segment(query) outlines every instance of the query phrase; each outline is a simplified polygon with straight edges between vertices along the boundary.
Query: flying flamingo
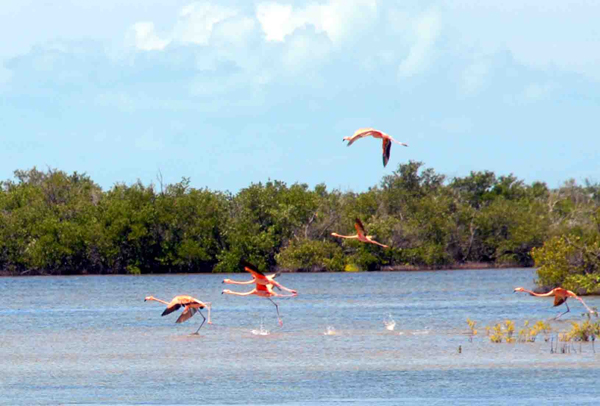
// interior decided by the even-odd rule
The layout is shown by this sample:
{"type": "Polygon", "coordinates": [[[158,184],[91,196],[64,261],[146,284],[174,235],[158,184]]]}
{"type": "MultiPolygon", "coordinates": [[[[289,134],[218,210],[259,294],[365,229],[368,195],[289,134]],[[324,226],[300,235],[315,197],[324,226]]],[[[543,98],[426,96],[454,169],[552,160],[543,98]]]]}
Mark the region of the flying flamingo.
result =
{"type": "Polygon", "coordinates": [[[289,289],[278,283],[275,279],[280,273],[276,273],[269,275],[265,275],[263,272],[259,271],[257,267],[250,263],[246,261],[242,260],[241,263],[246,271],[252,274],[253,279],[249,281],[245,281],[241,282],[228,279],[223,280],[223,283],[229,284],[233,284],[244,285],[255,283],[259,285],[271,285],[278,288],[280,290],[284,290],[289,292],[297,296],[297,291],[289,289]]]}
{"type": "Polygon", "coordinates": [[[191,318],[197,311],[203,317],[203,321],[197,331],[193,334],[197,335],[200,329],[203,325],[206,319],[200,310],[206,307],[208,308],[208,324],[212,324],[210,319],[211,309],[211,303],[204,303],[199,300],[187,295],[180,295],[175,297],[169,302],[149,296],[145,297],[144,301],[156,301],[167,305],[167,307],[164,311],[161,316],[167,315],[175,311],[184,306],[184,309],[182,313],[176,321],[176,323],[181,323],[191,318]]]}
{"type": "Polygon", "coordinates": [[[255,288],[248,292],[235,292],[228,289],[223,290],[221,294],[228,294],[242,296],[256,295],[260,297],[265,297],[275,305],[277,313],[279,325],[282,327],[283,323],[280,317],[279,306],[270,297],[290,297],[297,296],[297,292],[287,288],[275,281],[274,278],[278,276],[278,274],[266,275],[260,271],[253,265],[247,262],[243,261],[244,269],[252,274],[253,279],[248,281],[236,281],[229,279],[224,279],[223,283],[229,284],[246,285],[255,283],[256,284],[255,288]],[[278,289],[287,291],[293,293],[290,295],[285,295],[274,292],[272,287],[277,287],[278,289]]]}
{"type": "Polygon", "coordinates": [[[356,131],[352,136],[344,137],[342,141],[348,141],[347,147],[351,145],[357,140],[364,137],[368,136],[372,136],[375,138],[379,138],[383,140],[382,146],[383,154],[383,166],[385,167],[389,161],[391,149],[392,142],[408,147],[409,146],[405,143],[397,141],[387,134],[381,131],[377,130],[373,128],[361,128],[356,131]]]}
{"type": "Polygon", "coordinates": [[[385,248],[389,248],[388,246],[380,243],[372,239],[372,236],[367,235],[364,227],[360,219],[356,218],[354,225],[358,235],[345,236],[347,235],[341,235],[335,232],[331,233],[332,236],[337,237],[349,239],[357,239],[362,242],[375,244],[385,248]]]}
{"type": "Polygon", "coordinates": [[[555,320],[562,316],[570,311],[567,301],[568,297],[572,297],[580,301],[587,310],[592,314],[597,313],[597,312],[589,308],[582,299],[573,292],[562,288],[558,287],[554,289],[549,292],[543,294],[539,294],[521,287],[514,288],[514,292],[526,292],[533,296],[540,297],[547,297],[554,296],[554,307],[558,306],[564,303],[568,309],[563,313],[561,313],[554,318],[555,320]]]}

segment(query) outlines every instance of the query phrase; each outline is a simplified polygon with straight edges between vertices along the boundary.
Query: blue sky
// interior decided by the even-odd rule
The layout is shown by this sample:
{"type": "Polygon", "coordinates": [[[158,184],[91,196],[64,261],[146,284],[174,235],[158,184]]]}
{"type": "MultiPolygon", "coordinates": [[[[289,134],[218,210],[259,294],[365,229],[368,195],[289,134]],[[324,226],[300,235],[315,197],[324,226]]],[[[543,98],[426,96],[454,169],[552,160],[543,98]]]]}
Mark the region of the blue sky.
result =
{"type": "Polygon", "coordinates": [[[540,180],[555,188],[568,179],[600,181],[600,2],[539,0],[491,2],[472,0],[432,1],[334,0],[308,1],[257,1],[103,0],[75,1],[1,0],[0,5],[0,137],[0,179],[12,178],[13,170],[48,167],[87,173],[105,189],[117,182],[155,182],[159,169],[168,184],[190,176],[193,186],[232,191],[269,178],[313,185],[323,182],[330,187],[363,192],[403,162],[417,160],[450,177],[467,175],[471,170],[491,170],[499,174],[512,173],[528,182],[540,180]],[[380,140],[364,139],[347,148],[340,140],[362,126],[381,129],[410,147],[393,146],[389,166],[382,168],[380,140]]]}

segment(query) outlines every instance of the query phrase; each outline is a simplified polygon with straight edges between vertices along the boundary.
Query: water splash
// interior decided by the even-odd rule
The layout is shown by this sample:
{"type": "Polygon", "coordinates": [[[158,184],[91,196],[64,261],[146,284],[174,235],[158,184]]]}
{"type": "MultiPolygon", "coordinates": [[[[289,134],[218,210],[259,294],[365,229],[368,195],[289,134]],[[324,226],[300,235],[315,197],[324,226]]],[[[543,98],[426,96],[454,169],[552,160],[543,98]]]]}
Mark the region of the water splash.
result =
{"type": "Polygon", "coordinates": [[[253,329],[251,332],[255,335],[259,335],[263,336],[270,335],[270,331],[264,328],[264,325],[262,317],[261,320],[260,325],[258,331],[257,329],[253,329]]]}
{"type": "Polygon", "coordinates": [[[386,319],[383,320],[383,323],[386,329],[390,331],[393,331],[396,325],[396,323],[395,321],[392,317],[391,313],[389,313],[386,319]]]}
{"type": "Polygon", "coordinates": [[[327,326],[326,331],[322,334],[327,335],[336,335],[337,333],[334,327],[332,326],[327,326]]]}

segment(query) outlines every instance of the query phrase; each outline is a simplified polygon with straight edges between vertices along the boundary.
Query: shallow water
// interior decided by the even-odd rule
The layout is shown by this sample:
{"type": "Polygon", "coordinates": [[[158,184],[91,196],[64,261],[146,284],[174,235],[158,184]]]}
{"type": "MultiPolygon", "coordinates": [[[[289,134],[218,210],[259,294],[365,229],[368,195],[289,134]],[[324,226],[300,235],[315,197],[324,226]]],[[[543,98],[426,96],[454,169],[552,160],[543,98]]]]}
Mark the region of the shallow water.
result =
{"type": "MultiPolygon", "coordinates": [[[[548,320],[558,313],[551,300],[511,293],[516,286],[532,287],[535,276],[532,269],[421,272],[306,274],[281,274],[279,282],[300,292],[298,297],[278,300],[284,324],[279,328],[274,307],[266,298],[221,295],[223,275],[99,276],[0,278],[0,290],[4,303],[0,311],[0,404],[15,405],[48,404],[172,405],[277,404],[294,405],[427,404],[562,404],[599,405],[600,354],[595,354],[591,344],[576,345],[570,354],[551,354],[549,342],[521,344],[493,344],[485,337],[484,326],[508,319],[516,321],[517,331],[524,321],[548,320]],[[212,325],[205,325],[198,336],[192,336],[202,319],[197,315],[186,323],[174,324],[177,314],[160,318],[164,305],[142,301],[149,294],[167,300],[178,294],[188,294],[213,304],[212,325]],[[478,322],[479,335],[469,343],[467,317],[478,322]],[[382,322],[391,315],[396,323],[393,331],[387,330],[382,322]],[[261,317],[266,335],[252,333],[261,330],[261,317]],[[335,334],[325,334],[331,326],[335,334]]],[[[570,321],[581,320],[582,306],[573,300],[570,313],[551,325],[558,329],[569,329],[570,321]]],[[[588,305],[600,307],[600,297],[585,298],[588,305]]],[[[248,279],[248,274],[230,276],[239,280],[248,279]]],[[[232,290],[250,290],[245,286],[230,286],[232,290]]]]}

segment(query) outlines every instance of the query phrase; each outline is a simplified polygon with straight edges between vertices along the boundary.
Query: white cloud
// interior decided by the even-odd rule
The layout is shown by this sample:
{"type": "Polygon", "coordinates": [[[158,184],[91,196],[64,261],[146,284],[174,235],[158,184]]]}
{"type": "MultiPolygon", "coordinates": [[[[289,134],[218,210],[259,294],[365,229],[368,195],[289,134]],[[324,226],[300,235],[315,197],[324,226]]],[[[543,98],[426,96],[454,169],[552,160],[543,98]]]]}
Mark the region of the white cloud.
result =
{"type": "Polygon", "coordinates": [[[266,41],[284,41],[285,36],[290,34],[297,28],[305,24],[300,21],[294,21],[292,17],[292,5],[284,5],[277,3],[260,3],[256,9],[256,16],[266,36],[266,41]]]}
{"type": "Polygon", "coordinates": [[[310,25],[314,26],[317,32],[324,32],[335,43],[339,43],[351,35],[356,35],[363,29],[371,25],[377,17],[377,0],[330,0],[323,4],[311,3],[304,7],[295,8],[290,5],[283,5],[275,2],[261,3],[256,7],[256,17],[260,23],[268,41],[275,41],[280,42],[285,41],[285,37],[291,34],[297,29],[310,25]]]}
{"type": "Polygon", "coordinates": [[[174,39],[183,43],[191,43],[199,45],[208,45],[214,25],[238,14],[238,10],[231,8],[212,4],[208,2],[195,2],[185,7],[181,10],[179,18],[174,28],[173,33],[174,39]]]}
{"type": "Polygon", "coordinates": [[[453,33],[452,40],[454,44],[463,49],[479,49],[491,53],[509,50],[516,60],[530,67],[546,69],[558,68],[582,74],[600,81],[600,33],[598,21],[600,14],[600,2],[585,0],[559,1],[539,0],[505,0],[500,2],[475,0],[444,0],[443,6],[445,27],[448,26],[448,31],[453,33]]]}
{"type": "MultiPolygon", "coordinates": [[[[137,22],[131,26],[127,41],[138,49],[146,51],[155,50],[163,50],[168,45],[174,42],[186,44],[208,45],[212,36],[215,25],[239,14],[238,9],[212,4],[208,2],[196,2],[183,7],[180,11],[177,21],[171,31],[162,38],[157,35],[153,22],[137,22]]],[[[242,18],[234,24],[230,22],[222,31],[222,35],[228,36],[230,41],[235,41],[249,30],[253,30],[254,20],[247,18],[242,18]]]]}
{"type": "Polygon", "coordinates": [[[293,34],[287,42],[282,58],[283,64],[288,72],[295,73],[302,71],[310,67],[318,66],[325,57],[329,54],[331,47],[331,42],[322,34],[316,34],[309,31],[307,32],[298,32],[293,34]]]}
{"type": "Polygon", "coordinates": [[[131,29],[133,38],[134,46],[139,49],[147,51],[154,50],[163,50],[171,41],[168,39],[163,39],[159,38],[154,29],[154,23],[150,22],[138,22],[133,25],[131,29]]]}
{"type": "Polygon", "coordinates": [[[433,46],[441,31],[441,16],[438,8],[433,8],[428,10],[417,19],[413,24],[413,31],[416,38],[415,42],[410,48],[408,55],[400,64],[398,71],[399,77],[409,77],[414,75],[426,68],[431,58],[431,54],[433,46]]]}
{"type": "Polygon", "coordinates": [[[256,20],[255,19],[243,16],[237,16],[221,21],[215,25],[212,34],[214,42],[219,43],[226,43],[229,45],[244,46],[253,35],[257,28],[256,20]]]}

